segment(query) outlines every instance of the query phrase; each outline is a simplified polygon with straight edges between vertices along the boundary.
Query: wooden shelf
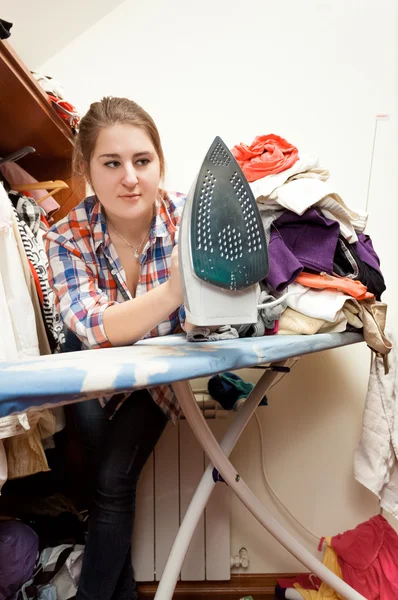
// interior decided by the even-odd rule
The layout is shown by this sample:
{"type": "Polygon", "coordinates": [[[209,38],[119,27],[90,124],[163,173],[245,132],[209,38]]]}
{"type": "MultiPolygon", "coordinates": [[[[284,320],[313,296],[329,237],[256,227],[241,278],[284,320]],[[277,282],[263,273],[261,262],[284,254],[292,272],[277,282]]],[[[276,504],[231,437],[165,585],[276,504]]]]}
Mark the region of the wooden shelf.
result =
{"type": "MultiPolygon", "coordinates": [[[[67,199],[68,211],[84,196],[82,183],[71,177],[71,160],[74,143],[74,135],[69,127],[58,115],[51,105],[45,92],[37,82],[12,48],[9,43],[3,40],[0,44],[0,157],[3,157],[25,146],[33,146],[36,152],[25,157],[18,163],[38,180],[50,180],[61,179],[66,180],[71,187],[68,194],[56,195],[59,203],[62,197],[67,199]],[[76,188],[81,191],[75,194],[76,188]]],[[[57,220],[67,213],[65,205],[57,214],[57,220]]]]}
{"type": "Polygon", "coordinates": [[[43,158],[58,158],[69,159],[71,155],[74,141],[72,132],[68,126],[57,114],[49,102],[46,94],[7,42],[3,41],[0,44],[0,151],[3,156],[26,145],[35,147],[37,155],[43,158]]]}

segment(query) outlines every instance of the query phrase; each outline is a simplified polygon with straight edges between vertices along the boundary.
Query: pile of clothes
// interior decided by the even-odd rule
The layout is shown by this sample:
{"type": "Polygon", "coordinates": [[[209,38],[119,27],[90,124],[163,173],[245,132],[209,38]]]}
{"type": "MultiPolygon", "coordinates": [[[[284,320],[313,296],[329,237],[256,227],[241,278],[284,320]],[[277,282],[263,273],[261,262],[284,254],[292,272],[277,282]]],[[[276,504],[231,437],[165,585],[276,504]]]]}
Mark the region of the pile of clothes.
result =
{"type": "Polygon", "coordinates": [[[49,101],[62,120],[68,124],[74,134],[78,132],[81,118],[79,113],[73,104],[72,104],[65,99],[65,93],[63,87],[57,80],[50,76],[32,70],[32,75],[47,94],[49,101]]]}
{"type": "MultiPolygon", "coordinates": [[[[323,561],[325,565],[354,589],[369,600],[391,600],[398,597],[398,534],[380,514],[360,524],[354,529],[335,536],[321,539],[320,550],[324,542],[327,546],[323,561]]],[[[313,574],[303,574],[293,578],[279,579],[275,592],[277,598],[285,598],[293,600],[319,600],[324,599],[339,600],[340,596],[313,574]]]]}
{"type": "Polygon", "coordinates": [[[392,347],[384,332],[387,306],[380,299],[386,288],[378,257],[369,236],[365,234],[367,215],[364,211],[348,207],[329,180],[329,171],[320,165],[318,157],[314,154],[300,154],[297,148],[278,135],[257,136],[250,147],[242,143],[233,148],[232,152],[249,182],[259,208],[267,241],[270,267],[267,278],[261,282],[260,305],[257,324],[237,328],[240,337],[280,334],[310,334],[351,330],[362,330],[367,344],[377,353],[386,356],[392,347]]]}
{"type": "Polygon", "coordinates": [[[37,498],[29,505],[29,497],[24,505],[23,500],[14,504],[14,509],[3,503],[0,511],[0,600],[42,600],[71,599],[75,597],[80,576],[83,557],[87,523],[83,516],[74,507],[68,499],[60,495],[54,495],[47,498],[37,498]]]}

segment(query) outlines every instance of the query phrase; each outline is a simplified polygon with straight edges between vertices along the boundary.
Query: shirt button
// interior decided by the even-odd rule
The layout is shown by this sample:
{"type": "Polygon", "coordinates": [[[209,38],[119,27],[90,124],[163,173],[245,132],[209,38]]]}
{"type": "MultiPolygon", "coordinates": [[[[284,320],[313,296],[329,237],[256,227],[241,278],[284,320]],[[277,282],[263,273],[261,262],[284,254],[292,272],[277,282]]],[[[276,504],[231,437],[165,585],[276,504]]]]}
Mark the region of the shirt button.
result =
{"type": "Polygon", "coordinates": [[[114,268],[113,270],[112,268],[111,273],[113,275],[117,274],[117,272],[114,268]]]}

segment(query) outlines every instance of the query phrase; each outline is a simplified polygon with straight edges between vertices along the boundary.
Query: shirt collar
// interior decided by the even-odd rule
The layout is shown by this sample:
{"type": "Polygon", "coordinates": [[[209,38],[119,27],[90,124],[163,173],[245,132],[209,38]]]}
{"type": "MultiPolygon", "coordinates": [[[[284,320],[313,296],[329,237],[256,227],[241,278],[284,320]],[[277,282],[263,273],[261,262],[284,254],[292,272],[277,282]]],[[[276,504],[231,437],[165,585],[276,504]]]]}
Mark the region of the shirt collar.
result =
{"type": "Polygon", "coordinates": [[[101,204],[95,196],[93,198],[94,202],[92,211],[89,220],[90,228],[91,228],[94,245],[95,253],[101,245],[106,247],[110,244],[110,239],[107,230],[106,220],[102,208],[101,204]]]}
{"type": "Polygon", "coordinates": [[[150,238],[159,237],[166,237],[170,235],[176,231],[176,226],[172,220],[170,213],[168,209],[169,202],[167,196],[167,194],[163,192],[160,198],[157,199],[155,205],[155,213],[154,222],[150,234],[150,238]]]}

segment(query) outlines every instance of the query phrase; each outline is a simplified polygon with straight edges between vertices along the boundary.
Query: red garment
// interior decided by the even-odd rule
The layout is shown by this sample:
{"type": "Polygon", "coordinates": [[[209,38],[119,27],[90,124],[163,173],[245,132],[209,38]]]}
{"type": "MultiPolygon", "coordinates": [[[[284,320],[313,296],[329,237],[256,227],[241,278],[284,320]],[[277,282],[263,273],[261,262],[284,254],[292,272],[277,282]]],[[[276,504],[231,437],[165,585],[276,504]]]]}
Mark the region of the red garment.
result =
{"type": "Polygon", "coordinates": [[[45,225],[47,231],[50,227],[50,226],[47,218],[41,213],[40,218],[41,222],[45,225]]]}
{"type": "Polygon", "coordinates": [[[394,600],[398,598],[398,535],[385,519],[380,514],[353,529],[332,538],[332,547],[336,550],[344,581],[369,600],[394,600]]]}
{"type": "Polygon", "coordinates": [[[298,159],[298,149],[279,136],[272,134],[257,136],[249,147],[242,143],[235,146],[231,151],[241,168],[248,181],[252,182],[269,175],[279,173],[293,166],[298,159]]]}

